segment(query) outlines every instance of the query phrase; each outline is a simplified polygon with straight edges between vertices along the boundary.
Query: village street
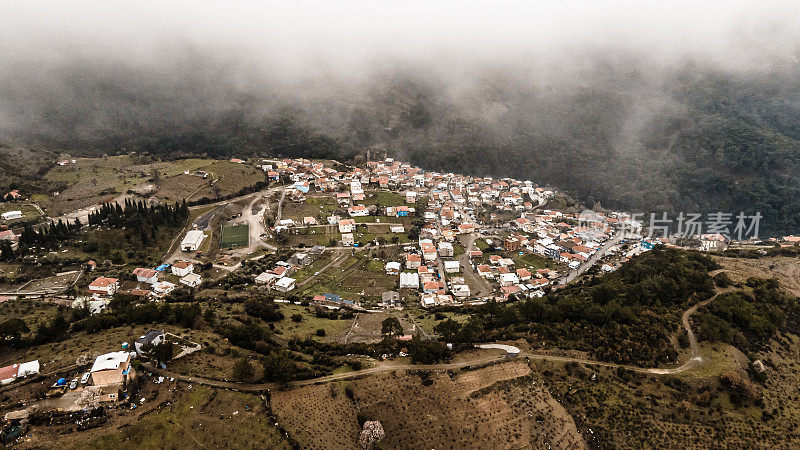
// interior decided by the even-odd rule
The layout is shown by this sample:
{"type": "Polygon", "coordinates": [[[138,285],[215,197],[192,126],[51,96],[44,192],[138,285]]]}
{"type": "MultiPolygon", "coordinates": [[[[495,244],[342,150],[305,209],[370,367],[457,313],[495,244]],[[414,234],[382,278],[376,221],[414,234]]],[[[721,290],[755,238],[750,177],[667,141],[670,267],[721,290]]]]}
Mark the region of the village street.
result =
{"type": "Polygon", "coordinates": [[[462,273],[470,285],[475,285],[480,286],[480,292],[474,292],[473,295],[480,298],[485,298],[490,296],[494,290],[489,282],[485,278],[478,275],[474,270],[469,255],[471,251],[475,249],[475,240],[481,236],[473,232],[466,236],[465,242],[463,239],[461,244],[465,247],[465,252],[458,256],[459,263],[462,269],[462,273]]]}
{"type": "Polygon", "coordinates": [[[582,274],[591,267],[608,252],[610,248],[620,243],[625,237],[623,233],[619,233],[603,244],[598,251],[593,254],[576,269],[569,271],[568,273],[561,277],[558,284],[563,285],[567,284],[582,274]]]}

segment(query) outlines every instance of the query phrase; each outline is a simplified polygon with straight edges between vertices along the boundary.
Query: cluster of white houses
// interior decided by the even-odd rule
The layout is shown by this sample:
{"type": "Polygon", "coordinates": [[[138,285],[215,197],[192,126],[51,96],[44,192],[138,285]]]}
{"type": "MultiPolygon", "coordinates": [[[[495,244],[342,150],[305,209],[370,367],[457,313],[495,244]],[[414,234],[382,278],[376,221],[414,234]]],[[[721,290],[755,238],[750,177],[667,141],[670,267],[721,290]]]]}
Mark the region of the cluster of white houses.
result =
{"type": "MultiPolygon", "coordinates": [[[[615,232],[615,227],[623,218],[611,215],[603,216],[603,227],[590,229],[579,223],[576,216],[542,208],[555,193],[530,182],[506,178],[474,177],[428,171],[391,159],[367,162],[365,167],[356,167],[341,171],[324,164],[303,159],[262,160],[259,165],[271,180],[290,180],[289,195],[296,201],[303,201],[311,190],[329,194],[344,213],[329,215],[326,224],[338,231],[340,246],[357,246],[356,233],[364,216],[395,218],[413,217],[420,222],[418,239],[405,246],[401,261],[386,262],[386,273],[398,276],[398,288],[416,291],[425,306],[483,300],[474,298],[476,287],[463,272],[470,271],[486,279],[494,289],[490,297],[502,299],[515,295],[542,295],[542,290],[565,270],[573,269],[588,261],[615,232]],[[480,232],[496,251],[486,253],[472,248],[465,259],[458,235],[471,235],[480,232]],[[402,195],[401,200],[389,206],[368,205],[366,201],[376,191],[393,191],[402,195]],[[522,256],[531,253],[555,261],[552,271],[524,265],[522,256]],[[480,218],[476,215],[479,209],[486,212],[480,218]]],[[[139,284],[134,292],[158,297],[168,294],[179,283],[195,287],[203,281],[193,271],[191,262],[179,261],[169,269],[173,277],[165,277],[164,265],[158,268],[138,268],[133,272],[139,284]]],[[[255,276],[255,283],[282,292],[291,292],[298,285],[293,273],[316,256],[311,252],[300,252],[289,261],[278,262],[274,267],[255,276]]],[[[88,287],[93,294],[110,296],[120,287],[117,280],[99,277],[88,287]]],[[[189,230],[179,246],[185,251],[197,251],[206,237],[202,230],[189,230]]],[[[285,217],[273,227],[276,232],[299,226],[320,226],[316,217],[304,217],[301,224],[285,217]]],[[[386,219],[391,234],[406,234],[409,221],[386,219]]]]}
{"type": "Polygon", "coordinates": [[[291,292],[296,286],[296,279],[291,276],[298,270],[306,266],[312,262],[324,252],[324,247],[320,246],[315,246],[305,251],[296,253],[286,261],[278,261],[271,269],[261,273],[255,277],[256,284],[285,293],[291,292]]]}
{"type": "MultiPolygon", "coordinates": [[[[155,269],[141,267],[133,270],[132,274],[136,280],[136,285],[125,291],[136,296],[156,299],[162,298],[174,290],[177,286],[176,282],[189,287],[197,287],[203,282],[200,275],[194,272],[194,264],[189,261],[177,261],[172,264],[163,264],[155,269]]],[[[118,278],[98,276],[88,286],[88,293],[96,299],[108,299],[121,290],[121,284],[118,278]]]]}
{"type": "MultiPolygon", "coordinates": [[[[554,195],[553,191],[536,186],[530,181],[463,176],[450,173],[431,172],[391,159],[367,162],[365,166],[342,171],[304,159],[267,160],[261,166],[274,180],[285,176],[294,183],[291,187],[301,197],[313,189],[330,194],[349,217],[329,216],[326,222],[337,227],[343,247],[357,245],[354,235],[360,225],[356,219],[366,216],[404,217],[413,216],[422,220],[418,241],[405,247],[404,261],[387,261],[386,273],[398,276],[398,288],[418,291],[423,305],[456,304],[471,299],[473,292],[462,271],[470,270],[487,279],[495,288],[492,296],[505,299],[512,295],[542,295],[542,289],[563,271],[578,266],[589,259],[613,233],[616,218],[610,216],[602,230],[583,230],[574,217],[556,210],[539,210],[554,195]],[[534,253],[557,262],[553,270],[538,270],[531,266],[517,266],[511,258],[503,258],[502,262],[475,249],[466,260],[455,255],[458,236],[477,232],[494,233],[494,247],[504,252],[517,254],[534,253]],[[393,191],[402,194],[405,204],[380,207],[362,204],[368,198],[367,189],[374,191],[393,191]],[[480,208],[491,212],[479,221],[474,213],[480,208]]],[[[260,274],[256,281],[286,292],[294,288],[291,267],[277,267],[271,271],[260,274]]],[[[285,218],[276,226],[276,231],[302,225],[285,218]]],[[[406,233],[404,225],[392,222],[392,233],[406,233]]],[[[317,225],[316,217],[304,217],[302,226],[317,225]]]]}

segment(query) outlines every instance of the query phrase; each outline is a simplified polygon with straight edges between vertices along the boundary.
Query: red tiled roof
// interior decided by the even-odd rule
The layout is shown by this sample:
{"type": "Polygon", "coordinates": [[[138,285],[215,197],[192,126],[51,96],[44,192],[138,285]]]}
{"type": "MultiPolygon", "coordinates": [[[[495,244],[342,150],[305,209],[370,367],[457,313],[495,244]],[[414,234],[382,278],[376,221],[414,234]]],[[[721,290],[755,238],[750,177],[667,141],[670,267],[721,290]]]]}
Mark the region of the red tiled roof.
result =
{"type": "Polygon", "coordinates": [[[144,268],[138,268],[133,271],[135,275],[146,278],[151,278],[157,274],[156,270],[144,268]]]}
{"type": "Polygon", "coordinates": [[[119,280],[115,278],[102,277],[98,277],[88,286],[93,287],[107,287],[117,282],[119,280]]]}
{"type": "Polygon", "coordinates": [[[12,365],[0,368],[0,380],[3,380],[16,377],[18,372],[18,364],[14,364],[12,365]]]}

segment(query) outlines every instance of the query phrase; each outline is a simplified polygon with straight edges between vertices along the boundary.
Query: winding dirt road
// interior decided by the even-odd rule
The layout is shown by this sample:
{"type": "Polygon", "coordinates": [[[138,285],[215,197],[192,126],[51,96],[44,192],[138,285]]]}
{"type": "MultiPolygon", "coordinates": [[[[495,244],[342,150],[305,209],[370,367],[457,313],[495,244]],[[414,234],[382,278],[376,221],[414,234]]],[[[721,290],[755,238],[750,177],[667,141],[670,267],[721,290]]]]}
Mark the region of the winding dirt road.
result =
{"type": "MultiPolygon", "coordinates": [[[[432,371],[452,370],[484,365],[520,357],[533,360],[567,363],[576,363],[593,366],[613,368],[622,368],[640,373],[660,375],[677,374],[699,366],[703,363],[696,337],[691,328],[691,316],[700,308],[712,302],[720,294],[731,291],[732,288],[717,288],[715,295],[706,300],[699,302],[688,309],[682,314],[681,323],[687,333],[690,345],[689,359],[679,367],[659,368],[650,368],[592,360],[588,359],[532,353],[523,351],[491,356],[478,356],[468,360],[455,363],[446,363],[427,365],[419,365],[385,361],[379,363],[374,367],[345,373],[335,374],[307,380],[297,380],[289,382],[286,386],[293,387],[311,385],[358,377],[376,373],[401,370],[432,371]]],[[[199,377],[182,375],[147,365],[148,369],[157,374],[190,383],[194,383],[214,387],[253,392],[257,392],[282,387],[277,383],[244,383],[216,380],[199,377]]],[[[721,269],[709,273],[713,276],[726,269],[721,269]]]]}

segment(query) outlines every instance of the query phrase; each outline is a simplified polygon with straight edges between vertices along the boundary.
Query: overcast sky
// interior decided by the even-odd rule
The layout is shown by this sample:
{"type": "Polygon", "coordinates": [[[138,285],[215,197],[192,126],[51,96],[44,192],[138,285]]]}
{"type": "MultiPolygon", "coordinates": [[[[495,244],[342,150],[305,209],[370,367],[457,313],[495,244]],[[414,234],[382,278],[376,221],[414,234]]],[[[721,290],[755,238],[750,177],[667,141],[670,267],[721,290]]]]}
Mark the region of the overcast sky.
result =
{"type": "Polygon", "coordinates": [[[320,70],[350,73],[381,64],[403,62],[467,68],[479,62],[551,61],[563,55],[624,49],[644,54],[662,63],[686,56],[734,68],[754,68],[776,59],[795,63],[798,52],[800,2],[724,1],[555,1],[475,2],[453,1],[295,1],[277,2],[217,1],[23,1],[5,0],[0,3],[0,49],[7,62],[16,60],[57,62],[79,56],[83,58],[120,58],[133,63],[162,63],[169,60],[169,53],[176,45],[244,57],[254,65],[285,74],[313,73],[320,70]]]}

